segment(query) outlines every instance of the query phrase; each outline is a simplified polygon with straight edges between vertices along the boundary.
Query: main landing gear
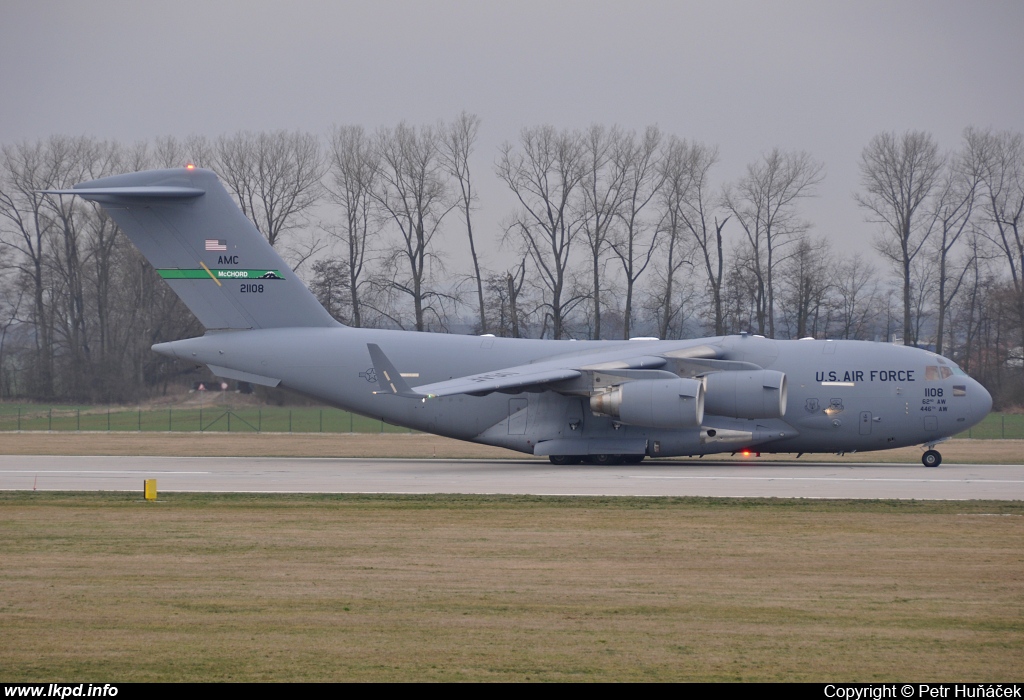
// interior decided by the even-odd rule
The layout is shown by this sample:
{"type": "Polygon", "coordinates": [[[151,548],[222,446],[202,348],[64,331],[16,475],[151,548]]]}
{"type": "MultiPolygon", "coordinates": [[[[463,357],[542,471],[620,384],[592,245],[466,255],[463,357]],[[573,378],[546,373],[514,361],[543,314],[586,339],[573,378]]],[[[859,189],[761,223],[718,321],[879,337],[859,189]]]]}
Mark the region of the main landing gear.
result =
{"type": "Polygon", "coordinates": [[[937,450],[929,449],[922,454],[922,464],[926,467],[936,467],[940,466],[942,459],[941,455],[937,450]]]}
{"type": "Polygon", "coordinates": [[[584,457],[582,456],[558,455],[550,455],[549,460],[552,464],[560,466],[578,464],[585,461],[590,464],[601,465],[630,464],[638,464],[643,461],[645,455],[640,454],[636,455],[626,455],[597,454],[584,457]]]}

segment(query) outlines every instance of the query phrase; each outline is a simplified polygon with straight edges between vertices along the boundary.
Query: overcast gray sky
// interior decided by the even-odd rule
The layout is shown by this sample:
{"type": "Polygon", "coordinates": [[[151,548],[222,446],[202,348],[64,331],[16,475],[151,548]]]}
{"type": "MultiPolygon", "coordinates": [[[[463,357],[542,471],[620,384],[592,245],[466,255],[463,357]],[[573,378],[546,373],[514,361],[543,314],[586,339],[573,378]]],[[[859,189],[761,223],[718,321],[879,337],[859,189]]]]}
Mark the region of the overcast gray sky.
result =
{"type": "Polygon", "coordinates": [[[165,134],[214,136],[241,130],[306,130],[325,135],[333,124],[361,124],[371,130],[403,120],[417,124],[452,118],[464,109],[483,118],[475,166],[482,194],[481,221],[493,233],[512,205],[491,167],[500,142],[516,139],[520,127],[545,123],[574,128],[600,123],[638,129],[655,122],[665,131],[721,147],[718,182],[742,176],[745,165],[773,147],[804,150],[825,164],[827,176],[816,199],[803,208],[805,215],[843,250],[867,249],[874,230],[854,203],[860,151],[878,131],[929,130],[944,148],[954,148],[967,125],[1024,131],[1024,2],[605,2],[333,2],[175,1],[149,2],[2,0],[0,22],[0,144],[63,133],[132,142],[165,134]]]}

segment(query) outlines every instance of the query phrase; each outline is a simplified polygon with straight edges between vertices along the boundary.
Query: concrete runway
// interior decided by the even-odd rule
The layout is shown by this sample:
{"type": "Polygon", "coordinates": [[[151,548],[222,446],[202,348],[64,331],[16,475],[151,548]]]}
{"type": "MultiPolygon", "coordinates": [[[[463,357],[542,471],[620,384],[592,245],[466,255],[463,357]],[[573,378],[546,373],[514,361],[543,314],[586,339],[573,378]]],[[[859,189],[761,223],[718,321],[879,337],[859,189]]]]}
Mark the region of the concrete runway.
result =
{"type": "Polygon", "coordinates": [[[371,459],[110,457],[0,456],[0,490],[142,491],[144,478],[157,478],[159,491],[316,493],[416,493],[659,496],[772,497],[891,499],[977,499],[1024,500],[1024,465],[945,465],[930,470],[921,466],[860,463],[687,462],[650,462],[629,466],[554,466],[546,462],[506,460],[476,461],[371,459]]]}

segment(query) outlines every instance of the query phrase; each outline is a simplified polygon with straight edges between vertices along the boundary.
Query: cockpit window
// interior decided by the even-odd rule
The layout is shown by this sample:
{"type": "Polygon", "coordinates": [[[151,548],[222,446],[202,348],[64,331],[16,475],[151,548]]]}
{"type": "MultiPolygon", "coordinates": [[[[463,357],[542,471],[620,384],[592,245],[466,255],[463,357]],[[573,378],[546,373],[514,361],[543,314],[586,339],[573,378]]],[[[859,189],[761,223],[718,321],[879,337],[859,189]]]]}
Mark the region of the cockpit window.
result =
{"type": "Polygon", "coordinates": [[[952,369],[946,366],[926,366],[925,371],[925,381],[938,381],[952,377],[954,373],[952,369]]]}
{"type": "MultiPolygon", "coordinates": [[[[946,378],[953,375],[967,376],[967,373],[960,368],[958,364],[940,355],[934,355],[935,361],[941,366],[941,377],[946,378]],[[952,375],[946,372],[951,370],[952,375]],[[945,369],[948,366],[950,370],[945,369]]],[[[930,376],[925,379],[932,379],[930,376]]]]}

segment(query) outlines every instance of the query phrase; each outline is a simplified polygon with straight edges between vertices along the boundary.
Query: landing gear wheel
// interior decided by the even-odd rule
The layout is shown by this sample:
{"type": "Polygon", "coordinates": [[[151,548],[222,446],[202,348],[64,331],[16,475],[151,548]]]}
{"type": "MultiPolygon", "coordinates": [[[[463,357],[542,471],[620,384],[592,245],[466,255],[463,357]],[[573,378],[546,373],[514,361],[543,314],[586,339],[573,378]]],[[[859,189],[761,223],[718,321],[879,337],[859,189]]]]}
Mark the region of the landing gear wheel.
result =
{"type": "Polygon", "coordinates": [[[941,454],[935,450],[931,449],[924,452],[922,456],[922,462],[925,467],[936,467],[940,466],[942,459],[941,454]]]}
{"type": "Polygon", "coordinates": [[[552,464],[560,466],[580,464],[581,458],[582,457],[569,455],[549,455],[549,460],[552,464]]]}
{"type": "Polygon", "coordinates": [[[627,464],[637,464],[641,463],[644,459],[645,455],[623,455],[622,458],[622,463],[627,464]]]}
{"type": "Polygon", "coordinates": [[[621,463],[621,455],[605,454],[593,454],[595,455],[590,455],[587,461],[591,464],[600,465],[615,465],[621,463]]]}

